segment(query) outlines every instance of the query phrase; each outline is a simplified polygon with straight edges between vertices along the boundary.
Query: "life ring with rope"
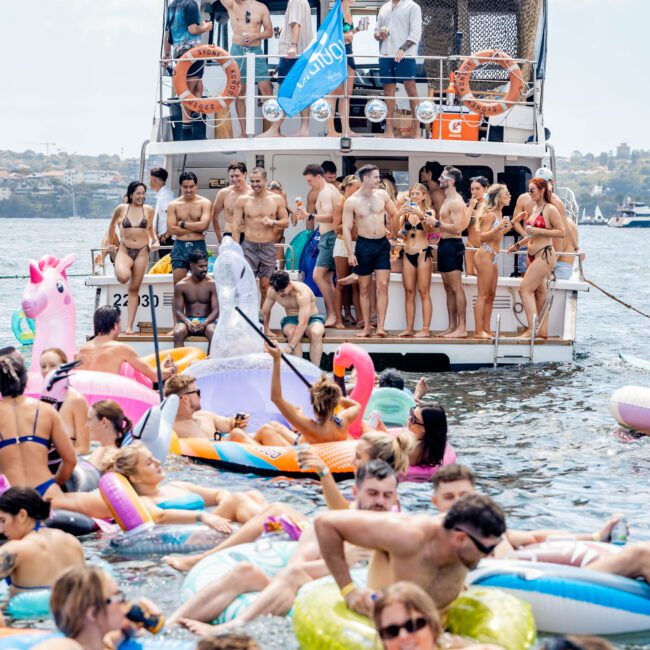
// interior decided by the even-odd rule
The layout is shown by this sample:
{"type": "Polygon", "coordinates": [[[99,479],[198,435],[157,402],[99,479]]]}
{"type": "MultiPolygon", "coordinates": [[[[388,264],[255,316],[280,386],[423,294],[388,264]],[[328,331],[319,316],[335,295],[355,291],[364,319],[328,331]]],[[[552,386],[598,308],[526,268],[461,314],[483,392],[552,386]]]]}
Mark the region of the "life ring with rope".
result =
{"type": "Polygon", "coordinates": [[[523,76],[519,65],[505,52],[498,50],[488,50],[475,53],[463,61],[455,76],[455,84],[459,99],[472,111],[486,117],[495,116],[503,113],[510,109],[520,98],[524,84],[523,76]],[[475,97],[471,89],[470,82],[473,71],[479,66],[488,63],[495,63],[507,71],[509,75],[509,88],[507,94],[502,99],[488,100],[480,100],[475,97]]]}
{"type": "Polygon", "coordinates": [[[239,66],[229,52],[213,44],[206,44],[193,47],[184,53],[177,62],[174,72],[173,83],[176,94],[187,110],[204,114],[211,114],[227,108],[239,94],[241,85],[241,76],[239,66]],[[208,60],[211,59],[217,61],[224,70],[226,77],[226,85],[221,95],[214,97],[198,98],[189,90],[187,77],[190,67],[198,60],[208,60]]]}

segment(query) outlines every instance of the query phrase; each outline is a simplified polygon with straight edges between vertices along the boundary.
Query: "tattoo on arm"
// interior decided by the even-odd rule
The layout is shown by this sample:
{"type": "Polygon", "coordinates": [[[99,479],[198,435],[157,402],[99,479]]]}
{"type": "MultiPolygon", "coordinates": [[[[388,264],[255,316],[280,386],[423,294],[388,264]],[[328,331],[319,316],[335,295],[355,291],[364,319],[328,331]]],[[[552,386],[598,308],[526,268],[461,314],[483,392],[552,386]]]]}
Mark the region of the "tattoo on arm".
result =
{"type": "Polygon", "coordinates": [[[16,567],[17,561],[16,554],[8,551],[0,552],[0,576],[5,577],[11,574],[16,567]]]}

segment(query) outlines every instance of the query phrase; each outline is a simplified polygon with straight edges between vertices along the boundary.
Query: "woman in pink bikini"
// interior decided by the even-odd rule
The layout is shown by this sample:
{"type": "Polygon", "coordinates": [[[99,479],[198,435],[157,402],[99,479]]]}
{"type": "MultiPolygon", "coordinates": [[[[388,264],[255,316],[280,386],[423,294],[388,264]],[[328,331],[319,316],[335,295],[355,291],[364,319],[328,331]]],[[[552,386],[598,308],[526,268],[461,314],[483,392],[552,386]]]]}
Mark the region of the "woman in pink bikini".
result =
{"type": "MultiPolygon", "coordinates": [[[[534,177],[529,183],[529,193],[534,205],[531,216],[522,211],[512,220],[516,230],[526,236],[508,250],[512,253],[523,246],[528,245],[527,269],[519,288],[519,292],[529,327],[519,336],[523,338],[530,338],[533,324],[533,318],[539,315],[545,302],[547,293],[546,282],[555,265],[556,254],[552,244],[552,238],[563,238],[565,233],[561,217],[558,210],[552,203],[552,193],[546,180],[534,177]]],[[[546,339],[548,326],[546,319],[542,323],[538,322],[536,336],[546,339]]]]}
{"type": "Polygon", "coordinates": [[[121,284],[128,284],[128,324],[125,334],[132,334],[139,301],[139,291],[147,268],[150,251],[159,249],[158,239],[153,227],[154,210],[151,206],[145,205],[146,187],[143,183],[135,181],[130,183],[127,189],[126,202],[117,206],[102,245],[114,258],[115,276],[121,284]],[[119,245],[114,245],[115,237],[115,228],[119,225],[119,245]]]}

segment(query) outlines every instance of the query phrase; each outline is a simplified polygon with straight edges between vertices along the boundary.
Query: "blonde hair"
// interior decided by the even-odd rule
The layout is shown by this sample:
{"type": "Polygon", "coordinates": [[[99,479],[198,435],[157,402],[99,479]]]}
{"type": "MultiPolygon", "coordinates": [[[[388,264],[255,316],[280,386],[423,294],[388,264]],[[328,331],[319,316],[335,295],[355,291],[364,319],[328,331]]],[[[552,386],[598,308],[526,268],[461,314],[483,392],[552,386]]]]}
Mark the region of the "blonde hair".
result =
{"type": "Polygon", "coordinates": [[[339,386],[330,380],[323,374],[320,379],[314,383],[310,389],[311,402],[316,418],[321,421],[325,420],[332,416],[336,407],[337,407],[341,398],[341,390],[339,386]]]}
{"type": "Polygon", "coordinates": [[[352,174],[343,178],[340,185],[340,190],[345,191],[349,185],[354,184],[360,185],[361,183],[360,179],[356,175],[352,174]]]}
{"type": "Polygon", "coordinates": [[[99,567],[84,565],[69,568],[59,575],[52,587],[50,599],[50,607],[57,628],[68,638],[75,638],[82,632],[85,622],[85,614],[90,607],[100,611],[106,610],[107,586],[107,573],[99,567]]]}
{"type": "Polygon", "coordinates": [[[380,431],[372,431],[364,433],[360,438],[369,445],[368,453],[371,460],[379,459],[384,461],[390,465],[398,475],[406,473],[409,467],[409,455],[415,446],[415,438],[408,430],[403,430],[396,436],[380,431]]]}
{"type": "Polygon", "coordinates": [[[491,211],[493,212],[499,209],[499,204],[502,193],[508,189],[505,184],[496,183],[489,186],[484,195],[485,201],[479,213],[476,217],[477,223],[480,227],[481,220],[485,217],[487,213],[491,211]]]}
{"type": "Polygon", "coordinates": [[[106,453],[104,460],[100,469],[102,473],[113,471],[123,475],[128,479],[138,473],[139,452],[146,449],[145,445],[140,441],[136,441],[117,450],[110,450],[106,453]]]}
{"type": "Polygon", "coordinates": [[[381,620],[383,611],[388,605],[402,603],[410,617],[415,612],[421,613],[431,627],[435,643],[442,631],[439,614],[435,604],[431,597],[419,586],[410,582],[402,581],[393,584],[384,590],[374,605],[373,620],[377,630],[382,629],[381,620]]]}
{"type": "Polygon", "coordinates": [[[413,189],[417,189],[423,194],[424,198],[423,204],[425,210],[430,210],[432,206],[431,201],[430,195],[427,188],[423,184],[419,183],[415,183],[409,188],[408,195],[410,199],[410,194],[413,189]]]}

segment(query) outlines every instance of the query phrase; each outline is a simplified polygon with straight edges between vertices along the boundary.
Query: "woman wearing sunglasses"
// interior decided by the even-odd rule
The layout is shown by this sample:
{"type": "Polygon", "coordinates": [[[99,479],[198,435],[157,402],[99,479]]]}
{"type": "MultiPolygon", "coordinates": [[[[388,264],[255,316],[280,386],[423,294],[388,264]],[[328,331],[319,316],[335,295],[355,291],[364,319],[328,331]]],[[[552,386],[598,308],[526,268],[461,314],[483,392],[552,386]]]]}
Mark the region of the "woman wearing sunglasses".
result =
{"type": "Polygon", "coordinates": [[[447,423],[445,410],[442,406],[432,403],[424,403],[410,409],[407,429],[415,437],[415,445],[410,454],[409,461],[411,466],[424,466],[437,467],[442,464],[447,444],[447,423]]]}

